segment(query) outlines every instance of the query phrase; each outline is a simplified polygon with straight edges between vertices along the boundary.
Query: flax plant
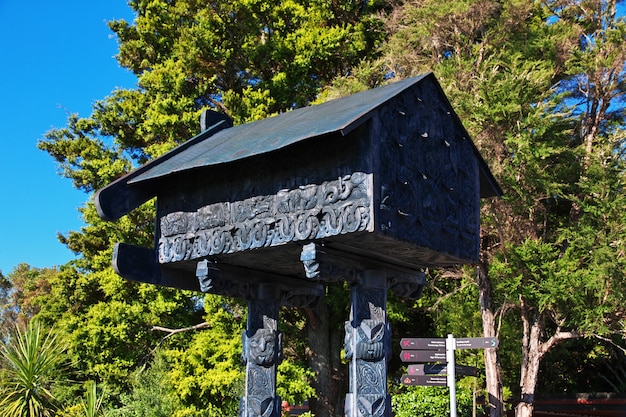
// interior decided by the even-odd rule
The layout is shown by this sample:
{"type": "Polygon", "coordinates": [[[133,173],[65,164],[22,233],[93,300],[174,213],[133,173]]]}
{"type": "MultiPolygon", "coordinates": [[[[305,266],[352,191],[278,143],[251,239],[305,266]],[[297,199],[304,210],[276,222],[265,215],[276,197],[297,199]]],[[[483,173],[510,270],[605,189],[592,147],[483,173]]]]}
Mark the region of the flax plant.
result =
{"type": "Polygon", "coordinates": [[[86,396],[84,400],[80,403],[83,414],[86,417],[96,417],[102,414],[102,404],[104,397],[102,393],[98,397],[97,389],[97,385],[95,381],[89,381],[86,385],[86,396]]]}
{"type": "Polygon", "coordinates": [[[0,415],[7,417],[45,417],[54,415],[55,405],[55,399],[50,389],[58,372],[63,349],[52,332],[45,334],[39,324],[31,322],[25,329],[16,328],[14,332],[0,347],[0,358],[2,366],[0,370],[0,415]]]}

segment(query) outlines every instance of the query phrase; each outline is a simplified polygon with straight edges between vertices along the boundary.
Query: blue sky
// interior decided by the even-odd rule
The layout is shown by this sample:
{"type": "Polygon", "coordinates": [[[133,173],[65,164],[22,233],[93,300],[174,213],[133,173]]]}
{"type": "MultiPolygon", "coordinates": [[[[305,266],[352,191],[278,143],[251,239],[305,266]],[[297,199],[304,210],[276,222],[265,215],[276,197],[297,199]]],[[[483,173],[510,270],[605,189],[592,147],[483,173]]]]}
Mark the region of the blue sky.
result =
{"type": "Polygon", "coordinates": [[[47,267],[63,264],[74,258],[74,254],[57,240],[57,234],[81,229],[82,223],[77,208],[85,204],[90,196],[73,188],[71,181],[58,175],[58,168],[52,158],[37,148],[37,143],[49,129],[65,127],[69,112],[89,117],[94,102],[107,96],[117,87],[128,88],[135,86],[136,79],[131,73],[120,67],[114,57],[117,51],[117,42],[105,22],[123,18],[132,22],[133,15],[125,0],[74,0],[46,1],[0,0],[0,270],[6,275],[18,264],[23,262],[35,267],[47,267]]]}
{"type": "MultiPolygon", "coordinates": [[[[114,57],[117,52],[117,42],[105,22],[123,18],[132,22],[133,15],[125,0],[76,0],[46,1],[0,0],[0,267],[0,271],[7,275],[18,263],[27,263],[34,267],[48,267],[65,264],[75,255],[57,240],[57,234],[79,229],[83,225],[77,208],[85,204],[89,196],[73,188],[71,181],[58,175],[58,168],[52,158],[37,148],[37,143],[49,129],[65,127],[68,114],[77,113],[82,116],[89,116],[94,102],[107,96],[117,87],[130,88],[135,86],[136,79],[131,73],[120,67],[114,57]]],[[[622,5],[619,15],[625,14],[622,5]]]]}

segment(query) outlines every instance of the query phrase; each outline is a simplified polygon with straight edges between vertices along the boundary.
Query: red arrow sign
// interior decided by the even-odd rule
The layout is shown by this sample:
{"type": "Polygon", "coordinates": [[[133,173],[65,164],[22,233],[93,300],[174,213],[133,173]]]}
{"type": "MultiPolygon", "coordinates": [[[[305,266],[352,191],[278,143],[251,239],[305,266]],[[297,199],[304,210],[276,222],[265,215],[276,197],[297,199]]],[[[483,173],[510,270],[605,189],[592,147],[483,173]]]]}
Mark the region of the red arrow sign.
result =
{"type": "Polygon", "coordinates": [[[437,374],[442,375],[446,375],[447,366],[444,364],[415,364],[413,365],[409,365],[406,372],[410,375],[435,375],[437,374]]]}
{"type": "MultiPolygon", "coordinates": [[[[409,365],[407,371],[409,375],[447,375],[447,366],[444,364],[416,364],[414,365],[409,365]]],[[[457,375],[468,376],[477,376],[477,368],[475,367],[459,365],[455,365],[455,372],[457,375]]]]}
{"type": "Polygon", "coordinates": [[[403,350],[400,355],[400,359],[404,362],[446,362],[446,355],[445,351],[433,350],[403,350]]]}
{"type": "Polygon", "coordinates": [[[447,386],[447,377],[443,376],[417,375],[403,375],[401,380],[404,385],[409,385],[432,386],[447,386]]]}
{"type": "Polygon", "coordinates": [[[429,349],[431,350],[436,349],[441,350],[445,350],[446,346],[446,342],[445,339],[429,338],[402,338],[400,344],[402,349],[429,349]]]}

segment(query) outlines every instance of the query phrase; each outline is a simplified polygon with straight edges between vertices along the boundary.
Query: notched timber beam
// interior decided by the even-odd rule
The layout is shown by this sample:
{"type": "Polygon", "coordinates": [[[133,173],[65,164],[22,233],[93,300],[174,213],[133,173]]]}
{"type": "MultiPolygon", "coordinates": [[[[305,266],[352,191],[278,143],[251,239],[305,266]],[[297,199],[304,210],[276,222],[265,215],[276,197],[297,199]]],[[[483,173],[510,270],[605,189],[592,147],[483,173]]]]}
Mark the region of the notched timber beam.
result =
{"type": "Polygon", "coordinates": [[[200,286],[198,281],[193,273],[185,273],[185,271],[159,267],[156,257],[156,253],[154,249],[123,243],[117,243],[114,248],[112,266],[116,273],[124,278],[132,281],[157,285],[187,290],[200,291],[200,286]]]}
{"type": "MultiPolygon", "coordinates": [[[[319,301],[324,294],[324,285],[320,283],[236,266],[224,263],[220,263],[204,260],[206,271],[202,275],[204,292],[246,299],[257,299],[262,298],[262,284],[270,283],[278,287],[280,301],[282,305],[294,307],[312,307],[319,301]]],[[[113,257],[113,268],[121,276],[132,281],[153,284],[186,290],[201,291],[200,278],[191,270],[162,266],[157,263],[156,254],[153,249],[122,243],[118,243],[115,247],[113,257]]]]}
{"type": "Polygon", "coordinates": [[[367,270],[379,270],[384,272],[388,281],[389,288],[402,298],[416,299],[421,296],[423,287],[426,282],[424,272],[392,264],[371,258],[347,253],[319,245],[314,242],[303,246],[301,257],[307,278],[320,281],[333,282],[344,280],[351,284],[361,284],[367,270]]]}

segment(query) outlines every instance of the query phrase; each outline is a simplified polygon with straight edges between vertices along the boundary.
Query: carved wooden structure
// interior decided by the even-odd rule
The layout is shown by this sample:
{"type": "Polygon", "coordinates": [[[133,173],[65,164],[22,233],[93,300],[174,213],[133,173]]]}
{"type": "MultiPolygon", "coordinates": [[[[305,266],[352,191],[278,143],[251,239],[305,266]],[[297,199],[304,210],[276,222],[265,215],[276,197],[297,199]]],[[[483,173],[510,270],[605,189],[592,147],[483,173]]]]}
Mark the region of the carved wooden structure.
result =
{"type": "Polygon", "coordinates": [[[346,351],[352,362],[346,408],[348,416],[390,416],[390,404],[386,389],[386,363],[390,350],[385,308],[389,288],[404,297],[418,298],[424,282],[423,268],[478,261],[480,198],[501,195],[501,191],[431,73],[319,105],[300,109],[252,123],[233,127],[229,120],[210,111],[203,116],[203,132],[168,153],[123,177],[96,193],[96,205],[102,218],[116,220],[156,195],[157,213],[154,249],[117,244],[113,262],[117,273],[131,280],[248,298],[251,318],[243,338],[247,373],[246,396],[242,399],[241,416],[279,416],[279,400],[275,394],[276,367],[280,359],[280,336],[277,331],[278,305],[309,306],[322,296],[324,283],[345,280],[352,284],[352,313],[346,325],[346,351]]]}

